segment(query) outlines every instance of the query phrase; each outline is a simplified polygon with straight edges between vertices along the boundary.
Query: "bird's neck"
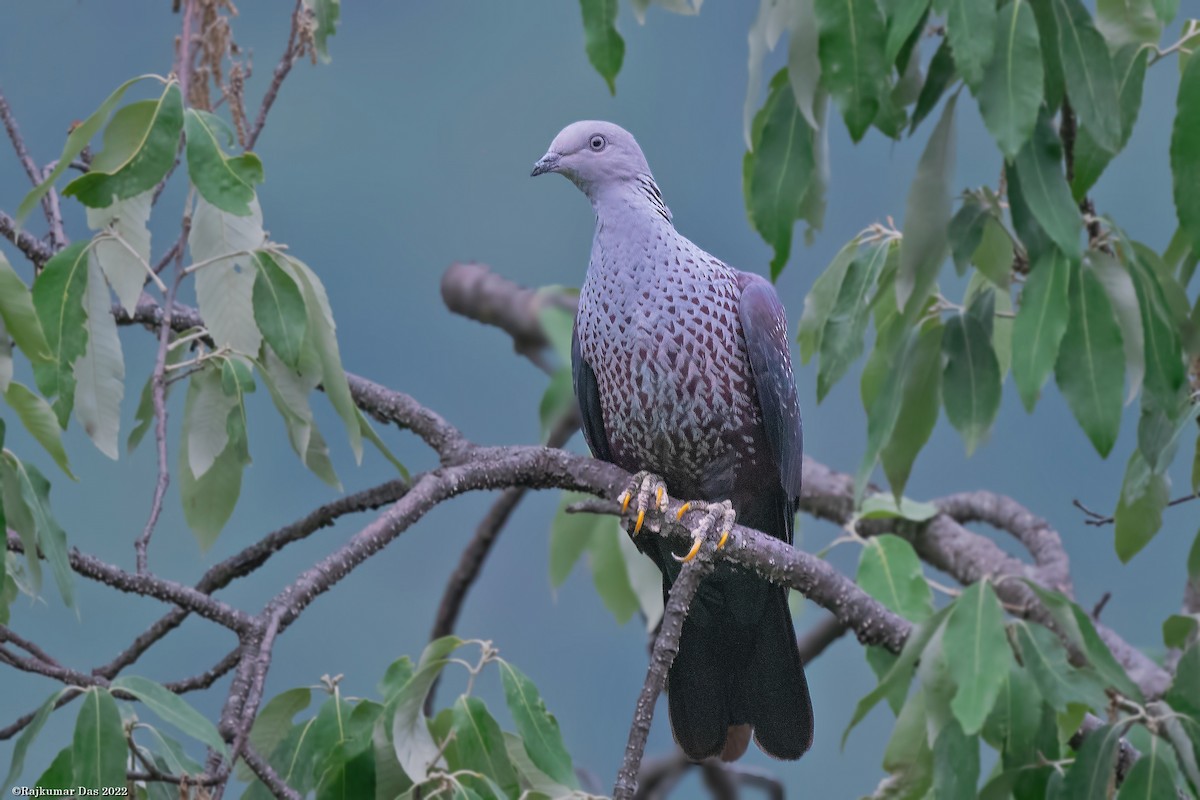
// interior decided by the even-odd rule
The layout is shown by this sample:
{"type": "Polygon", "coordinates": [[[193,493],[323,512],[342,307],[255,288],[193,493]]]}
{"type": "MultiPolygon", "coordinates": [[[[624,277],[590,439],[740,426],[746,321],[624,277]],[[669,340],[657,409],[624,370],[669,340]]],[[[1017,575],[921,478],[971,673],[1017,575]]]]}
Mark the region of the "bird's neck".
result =
{"type": "Polygon", "coordinates": [[[663,201],[661,192],[650,174],[640,174],[632,179],[611,182],[584,188],[596,214],[599,227],[627,227],[631,225],[671,226],[671,213],[663,201]]]}

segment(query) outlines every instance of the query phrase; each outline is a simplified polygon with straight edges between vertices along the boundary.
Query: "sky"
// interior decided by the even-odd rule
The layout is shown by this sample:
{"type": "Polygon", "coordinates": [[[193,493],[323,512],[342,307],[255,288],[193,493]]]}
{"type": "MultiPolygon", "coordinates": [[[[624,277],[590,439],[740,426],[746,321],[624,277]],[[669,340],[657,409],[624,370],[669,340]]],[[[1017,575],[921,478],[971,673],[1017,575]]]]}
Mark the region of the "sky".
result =
{"type": "MultiPolygon", "coordinates": [[[[747,223],[741,185],[748,32],[757,3],[709,0],[695,18],[652,10],[641,27],[624,1],[618,23],[628,48],[614,97],[586,60],[578,4],[559,0],[344,3],[328,66],[299,63],[285,84],[257,148],[267,172],[259,193],[269,234],[318,271],[330,293],[346,369],[416,396],[482,444],[535,443],[544,375],[514,353],[505,334],[450,314],[440,302],[440,275],[454,261],[479,261],[522,285],[579,285],[586,267],[594,219],[586,201],[566,180],[527,176],[560,127],[580,118],[610,119],[635,133],[682,233],[738,268],[766,273],[771,252],[747,223]]],[[[1099,509],[1114,509],[1127,454],[1135,443],[1136,407],[1128,408],[1113,456],[1100,460],[1051,384],[1033,414],[1025,413],[1010,380],[992,436],[970,457],[943,417],[915,468],[907,493],[920,500],[981,487],[1012,495],[1058,528],[1070,553],[1078,601],[1087,608],[1112,591],[1103,619],[1133,643],[1153,651],[1162,646],[1157,622],[1178,608],[1196,516],[1187,506],[1168,512],[1160,536],[1126,567],[1113,554],[1111,528],[1086,527],[1072,498],[1099,509]]],[[[619,764],[646,661],[646,637],[638,620],[619,627],[603,607],[582,564],[562,588],[552,590],[547,572],[548,530],[558,496],[548,491],[523,502],[500,539],[464,608],[459,635],[489,639],[537,683],[578,765],[594,773],[607,792],[619,764]]],[[[392,659],[422,650],[447,576],[493,496],[478,493],[440,506],[309,609],[278,643],[267,695],[341,673],[348,694],[367,696],[392,659]]],[[[164,1],[6,0],[0,36],[0,84],[39,163],[57,157],[70,122],[85,117],[122,81],[140,73],[169,71],[178,21],[164,1]]],[[[336,495],[298,463],[264,391],[250,405],[251,466],[233,519],[214,547],[203,553],[183,522],[174,485],[151,549],[151,568],[170,578],[191,582],[210,565],[336,495]]],[[[808,247],[800,236],[777,287],[794,327],[811,284],[845,242],[873,221],[902,220],[906,193],[931,124],[899,143],[872,131],[855,146],[837,119],[830,130],[832,176],[825,225],[808,247]]],[[[798,763],[779,763],[753,752],[747,763],[773,771],[796,797],[853,797],[873,790],[892,717],[881,706],[838,748],[855,702],[875,685],[859,646],[848,636],[808,667],[818,729],[813,751],[798,763]]],[[[148,512],[156,467],[151,446],[110,463],[73,425],[65,439],[79,483],[68,481],[18,433],[7,443],[52,477],[54,511],[73,545],[132,569],[134,540],[148,512]]],[[[1160,251],[1175,228],[1167,153],[1178,71],[1167,61],[1150,69],[1141,116],[1130,143],[1093,191],[1096,206],[1160,251]]],[[[85,670],[108,660],[165,608],[79,581],[79,612],[66,609],[55,595],[15,603],[12,624],[64,663],[85,670]]],[[[817,406],[815,363],[796,368],[809,455],[841,470],[855,470],[865,442],[865,419],[858,396],[859,365],[817,406]]],[[[368,521],[350,518],[285,552],[219,596],[250,611],[368,521]]],[[[163,682],[201,671],[234,644],[228,632],[191,620],[131,670],[163,682]]],[[[286,42],[288,3],[242,2],[234,34],[255,60],[247,95],[258,99],[286,42]]],[[[1002,164],[972,102],[959,103],[957,187],[995,185],[1002,164]]],[[[357,468],[326,401],[313,400],[347,491],[392,478],[393,469],[371,450],[357,468]]],[[[55,687],[47,680],[6,671],[0,684],[0,725],[32,708],[55,687]]],[[[139,389],[151,369],[153,341],[141,330],[124,330],[128,380],[122,434],[130,428],[139,389]]],[[[74,706],[54,715],[28,757],[25,779],[30,784],[71,736],[74,706]]],[[[169,190],[151,222],[156,255],[175,240],[184,194],[169,190]]],[[[29,187],[15,158],[0,146],[0,206],[11,213],[29,187]]],[[[435,463],[415,437],[389,429],[383,437],[412,471],[435,463]]],[[[815,552],[839,531],[802,517],[797,544],[815,552]]],[[[647,755],[667,754],[673,746],[662,704],[647,755]]],[[[226,687],[188,698],[215,719],[226,687]]],[[[495,676],[478,689],[507,726],[495,676]]],[[[80,208],[67,203],[69,235],[87,236],[80,208]]],[[[829,558],[853,574],[857,552],[842,546],[829,558]]],[[[809,603],[796,621],[801,631],[826,613],[809,603]]],[[[1173,470],[1178,488],[1187,480],[1182,457],[1173,470]]],[[[171,407],[176,432],[182,406],[179,392],[171,407]]],[[[768,57],[768,76],[783,63],[778,51],[768,57]]],[[[0,763],[7,764],[12,742],[0,743],[0,763]]],[[[586,452],[579,436],[568,447],[586,452]]]]}

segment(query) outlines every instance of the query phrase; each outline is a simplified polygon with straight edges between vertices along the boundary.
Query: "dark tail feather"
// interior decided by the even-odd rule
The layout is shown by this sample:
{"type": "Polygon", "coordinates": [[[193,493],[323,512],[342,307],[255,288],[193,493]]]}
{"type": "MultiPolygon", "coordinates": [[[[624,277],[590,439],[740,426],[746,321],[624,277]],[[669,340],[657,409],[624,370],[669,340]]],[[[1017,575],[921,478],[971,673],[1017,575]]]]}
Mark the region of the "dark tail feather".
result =
{"type": "Polygon", "coordinates": [[[746,672],[747,686],[745,695],[756,742],[763,751],[776,758],[790,760],[799,759],[812,745],[814,728],[812,707],[784,587],[770,586],[752,657],[746,672]]]}
{"type": "Polygon", "coordinates": [[[727,679],[728,664],[724,656],[719,626],[714,625],[699,596],[684,622],[677,655],[668,674],[668,695],[670,720],[675,739],[687,756],[695,762],[717,755],[725,744],[729,717],[727,679]]]}

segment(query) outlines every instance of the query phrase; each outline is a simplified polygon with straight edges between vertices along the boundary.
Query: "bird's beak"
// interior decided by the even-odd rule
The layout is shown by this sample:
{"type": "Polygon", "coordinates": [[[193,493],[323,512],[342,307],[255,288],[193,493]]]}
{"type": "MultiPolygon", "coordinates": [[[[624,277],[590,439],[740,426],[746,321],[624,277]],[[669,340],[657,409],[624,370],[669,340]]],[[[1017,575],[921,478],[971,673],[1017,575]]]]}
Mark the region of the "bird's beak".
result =
{"type": "Polygon", "coordinates": [[[561,157],[560,153],[548,152],[536,162],[531,173],[531,177],[535,177],[550,172],[556,171],[561,157]]]}

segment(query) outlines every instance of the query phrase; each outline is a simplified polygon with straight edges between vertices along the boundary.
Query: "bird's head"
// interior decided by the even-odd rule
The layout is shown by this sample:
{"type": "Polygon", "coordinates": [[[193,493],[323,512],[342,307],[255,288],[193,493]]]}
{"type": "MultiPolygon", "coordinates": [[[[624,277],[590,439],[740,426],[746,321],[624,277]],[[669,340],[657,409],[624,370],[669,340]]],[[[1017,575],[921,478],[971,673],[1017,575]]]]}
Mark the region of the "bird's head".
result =
{"type": "Polygon", "coordinates": [[[534,164],[532,176],[553,172],[562,174],[590,195],[595,190],[635,180],[640,176],[649,175],[647,162],[632,134],[615,124],[602,121],[579,121],[567,126],[554,139],[545,155],[534,164]]]}

